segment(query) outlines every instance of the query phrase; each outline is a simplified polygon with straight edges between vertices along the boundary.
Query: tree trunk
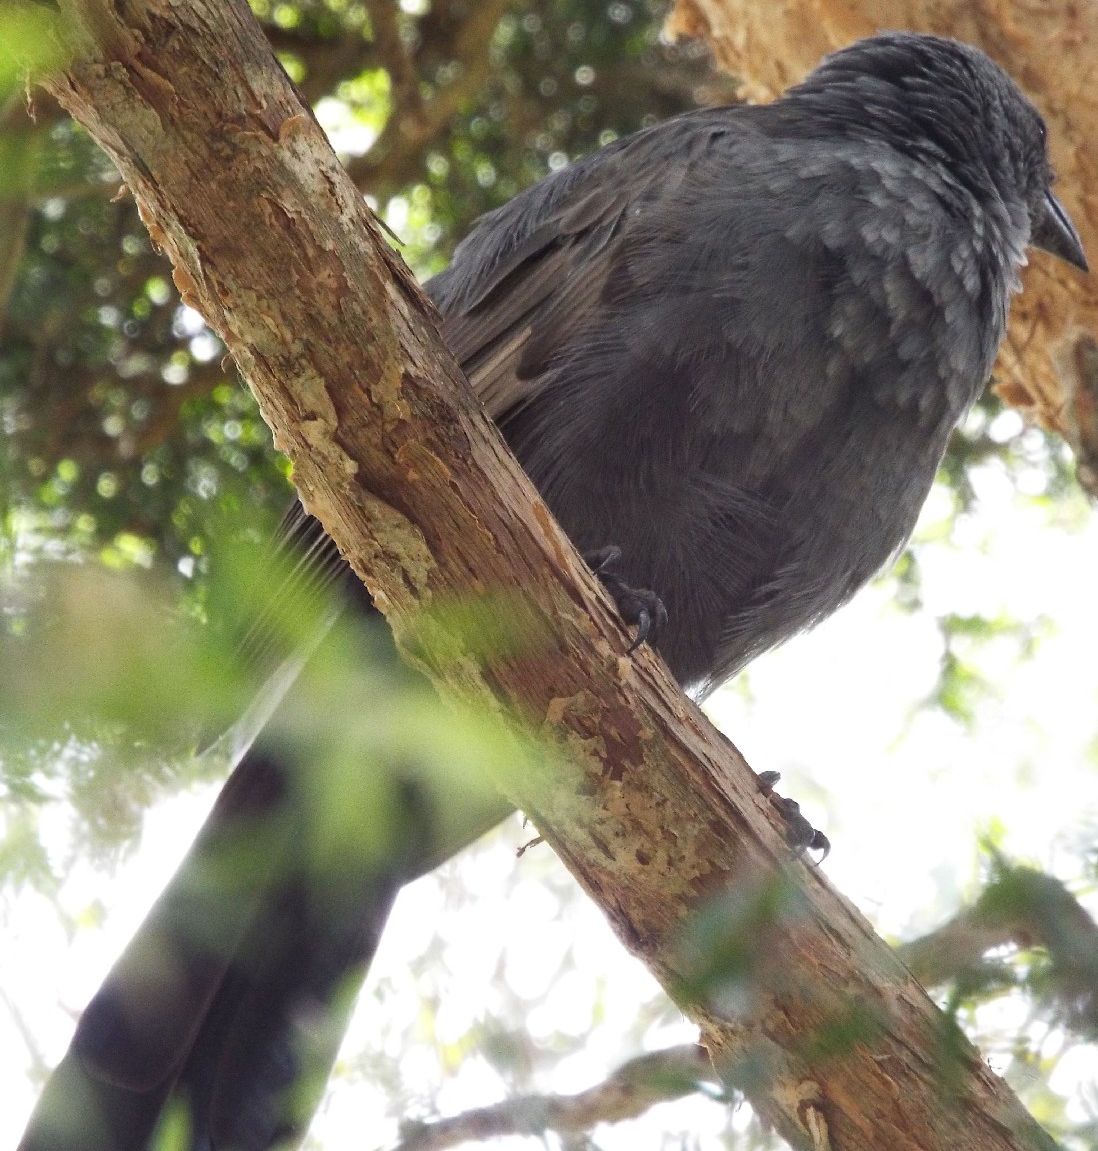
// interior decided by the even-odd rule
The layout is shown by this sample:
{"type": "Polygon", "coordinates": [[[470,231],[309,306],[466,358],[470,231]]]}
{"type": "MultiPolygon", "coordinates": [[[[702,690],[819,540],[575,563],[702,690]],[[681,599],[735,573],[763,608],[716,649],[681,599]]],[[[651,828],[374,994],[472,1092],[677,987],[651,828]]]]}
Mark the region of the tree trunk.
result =
{"type": "Polygon", "coordinates": [[[430,308],[403,263],[386,247],[369,212],[270,51],[244,0],[62,0],[76,49],[67,71],[48,80],[50,89],[109,153],[135,197],[153,240],[172,261],[178,290],[224,338],[294,468],[302,496],[342,548],[415,658],[445,695],[473,701],[511,723],[522,721],[561,754],[552,767],[496,780],[511,800],[526,811],[631,948],[696,1021],[721,1072],[794,1147],[845,1151],[1047,1151],[1055,1145],[944,1017],[858,913],[785,846],[780,819],[744,761],[682,694],[652,652],[624,655],[628,639],[611,606],[481,411],[438,335],[430,308]],[[502,592],[513,597],[517,646],[485,654],[450,613],[424,609],[502,592]]]}

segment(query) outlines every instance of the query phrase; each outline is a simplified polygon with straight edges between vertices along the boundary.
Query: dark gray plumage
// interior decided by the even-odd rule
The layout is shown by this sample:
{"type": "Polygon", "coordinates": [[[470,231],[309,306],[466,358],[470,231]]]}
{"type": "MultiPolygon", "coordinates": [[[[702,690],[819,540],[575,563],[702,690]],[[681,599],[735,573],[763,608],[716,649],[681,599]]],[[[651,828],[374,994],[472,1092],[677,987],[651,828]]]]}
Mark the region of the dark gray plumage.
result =
{"type": "MultiPolygon", "coordinates": [[[[446,336],[480,396],[558,519],[582,550],[620,546],[622,580],[662,596],[669,616],[656,643],[680,682],[708,691],[762,652],[836,609],[904,546],[951,431],[988,379],[1027,244],[1036,243],[1085,268],[1080,241],[1051,193],[1043,123],[1011,81],[980,52],[947,40],[891,34],[840,51],[773,106],[697,111],[620,141],[546,179],[479,222],[429,290],[444,317],[446,336]]],[[[333,919],[330,902],[305,883],[307,864],[233,897],[238,916],[208,916],[199,939],[187,928],[217,896],[188,881],[232,825],[284,803],[292,770],[261,742],[238,766],[194,851],[90,1007],[22,1145],[25,1151],[142,1148],[166,1098],[179,1093],[194,1107],[194,1147],[263,1148],[294,1135],[303,1119],[286,1099],[306,1057],[294,1046],[296,1019],[329,1002],[342,977],[363,974],[398,883],[420,873],[443,845],[407,836],[410,852],[356,878],[364,901],[333,919]],[[55,1125],[65,1098],[86,1100],[73,1133],[55,1125]]],[[[350,602],[370,606],[317,525],[297,509],[286,519],[286,538],[316,557],[310,571],[344,583],[350,602]]]]}
{"type": "Polygon", "coordinates": [[[953,42],[895,35],[862,44],[833,58],[775,105],[694,112],[618,143],[537,185],[479,223],[429,290],[446,320],[446,334],[479,394],[562,525],[581,549],[620,545],[623,577],[662,596],[670,618],[657,644],[681,683],[717,684],[764,650],[836,609],[907,541],[952,428],[984,386],[1005,327],[1008,299],[1033,230],[1047,225],[1049,173],[1041,118],[1005,75],[980,52],[953,42]]]}

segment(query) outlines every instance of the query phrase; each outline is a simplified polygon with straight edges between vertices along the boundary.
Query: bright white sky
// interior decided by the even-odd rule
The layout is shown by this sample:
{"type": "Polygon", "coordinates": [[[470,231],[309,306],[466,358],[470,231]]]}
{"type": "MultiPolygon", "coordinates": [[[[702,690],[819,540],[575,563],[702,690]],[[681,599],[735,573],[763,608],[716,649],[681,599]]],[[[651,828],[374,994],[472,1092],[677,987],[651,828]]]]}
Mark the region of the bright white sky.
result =
{"type": "MultiPolygon", "coordinates": [[[[1098,615],[1095,610],[1098,522],[1074,512],[1051,524],[1048,509],[1019,500],[993,465],[976,474],[980,513],[959,532],[959,547],[922,548],[925,612],[911,616],[893,608],[888,581],[866,591],[837,618],[751,667],[747,690],[725,690],[712,700],[711,713],[756,768],[782,770],[784,793],[794,795],[835,844],[825,872],[886,934],[909,937],[938,923],[976,890],[980,875],[977,836],[995,825],[1004,852],[1059,873],[1098,912],[1098,902],[1080,877],[1098,825],[1098,615]],[[1046,617],[1054,626],[1029,661],[1018,663],[1012,645],[992,646],[982,656],[999,695],[980,706],[976,732],[967,732],[937,711],[915,711],[935,682],[941,646],[933,614],[1000,611],[1018,621],[1046,617]]],[[[530,836],[513,825],[507,836],[407,891],[398,905],[347,1046],[399,1066],[409,1111],[450,1113],[503,1098],[506,1083],[485,1059],[458,1060],[449,1048],[477,1019],[546,1039],[571,1033],[575,1049],[532,1070],[529,1082],[544,1090],[575,1091],[591,1084],[639,1049],[684,1041],[693,1031],[657,1005],[650,976],[619,949],[594,907],[570,895],[571,882],[544,846],[514,862],[512,844],[530,836]],[[418,1024],[420,999],[436,995],[444,1002],[436,1018],[418,1024]],[[415,959],[442,938],[441,960],[423,971],[415,959]],[[637,1028],[638,1003],[652,1023],[637,1028]],[[523,1019],[514,1015],[526,1001],[536,1001],[523,1019]]],[[[69,939],[48,903],[28,894],[6,905],[0,1032],[0,1077],[7,1098],[0,1112],[0,1146],[14,1144],[32,1104],[28,1051],[12,1009],[51,1063],[61,1055],[78,1012],[182,855],[212,798],[205,793],[182,797],[150,813],[140,849],[114,877],[79,866],[64,887],[63,903],[83,926],[69,939]],[[100,906],[109,909],[101,928],[94,925],[100,906]]],[[[353,1077],[328,1101],[316,1130],[328,1148],[385,1146],[395,1135],[382,1090],[353,1077]]],[[[724,1108],[695,1101],[659,1108],[641,1121],[599,1132],[599,1144],[610,1151],[657,1148],[666,1130],[692,1132],[702,1147],[727,1146],[724,1108]]],[[[1073,1119],[1093,1110],[1098,1054],[1080,1047],[1057,1070],[1053,1087],[1074,1097],[1073,1119]]],[[[1011,1003],[983,1021],[991,1036],[1017,1026],[1019,1006],[1011,1003]]],[[[938,491],[921,520],[920,535],[933,536],[949,496],[938,491]]],[[[59,859],[65,855],[67,813],[50,814],[59,859]]],[[[984,1051],[997,1071],[1010,1069],[993,1041],[984,1051]]]]}

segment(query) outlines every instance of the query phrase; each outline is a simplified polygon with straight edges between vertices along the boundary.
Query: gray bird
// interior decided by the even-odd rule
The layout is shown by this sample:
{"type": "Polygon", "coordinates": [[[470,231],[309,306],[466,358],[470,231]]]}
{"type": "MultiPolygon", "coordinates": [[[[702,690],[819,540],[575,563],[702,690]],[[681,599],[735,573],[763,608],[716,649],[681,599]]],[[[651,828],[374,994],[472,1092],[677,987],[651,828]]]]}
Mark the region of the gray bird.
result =
{"type": "MultiPolygon", "coordinates": [[[[603,577],[628,619],[648,631],[679,682],[703,695],[765,651],[834,611],[905,546],[951,432],[987,382],[1028,246],[1038,246],[1085,270],[1080,239],[1054,195],[1042,118],[1007,76],[974,47],[926,36],[890,33],[836,52],[773,105],[695,111],[621,140],[547,178],[479,221],[428,290],[444,318],[446,338],[482,400],[558,520],[582,551],[599,559],[603,577]]],[[[457,845],[434,842],[419,796],[408,794],[408,850],[384,865],[368,860],[354,876],[354,903],[323,899],[301,869],[254,866],[231,897],[193,881],[212,856],[258,813],[285,812],[293,767],[261,738],[235,769],[194,849],[87,1010],[22,1142],[23,1151],[121,1151],[143,1147],[166,1101],[179,1097],[189,1105],[194,1148],[259,1149],[296,1142],[309,1116],[292,1089],[335,1053],[302,1050],[299,1020],[329,1006],[349,976],[362,980],[396,888],[457,845]]],[[[301,550],[303,579],[338,584],[350,604],[373,610],[318,525],[295,506],[284,523],[283,546],[301,550]]],[[[252,851],[287,851],[293,831],[252,851]]]]}

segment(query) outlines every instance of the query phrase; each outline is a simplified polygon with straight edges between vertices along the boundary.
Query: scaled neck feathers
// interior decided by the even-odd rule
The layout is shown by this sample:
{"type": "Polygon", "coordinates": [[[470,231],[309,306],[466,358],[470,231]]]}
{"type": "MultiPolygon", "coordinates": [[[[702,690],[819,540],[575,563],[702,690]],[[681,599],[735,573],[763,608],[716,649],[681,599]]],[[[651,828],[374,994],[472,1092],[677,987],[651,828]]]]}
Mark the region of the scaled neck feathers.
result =
{"type": "Polygon", "coordinates": [[[1039,115],[1000,69],[983,53],[954,41],[897,34],[859,43],[826,59],[803,83],[789,90],[778,104],[782,111],[783,126],[790,135],[879,141],[939,172],[980,206],[1000,238],[1002,257],[1014,267],[1024,263],[1035,189],[1047,179],[1047,163],[1033,155],[1031,142],[1043,145],[1044,131],[1039,115]]]}

